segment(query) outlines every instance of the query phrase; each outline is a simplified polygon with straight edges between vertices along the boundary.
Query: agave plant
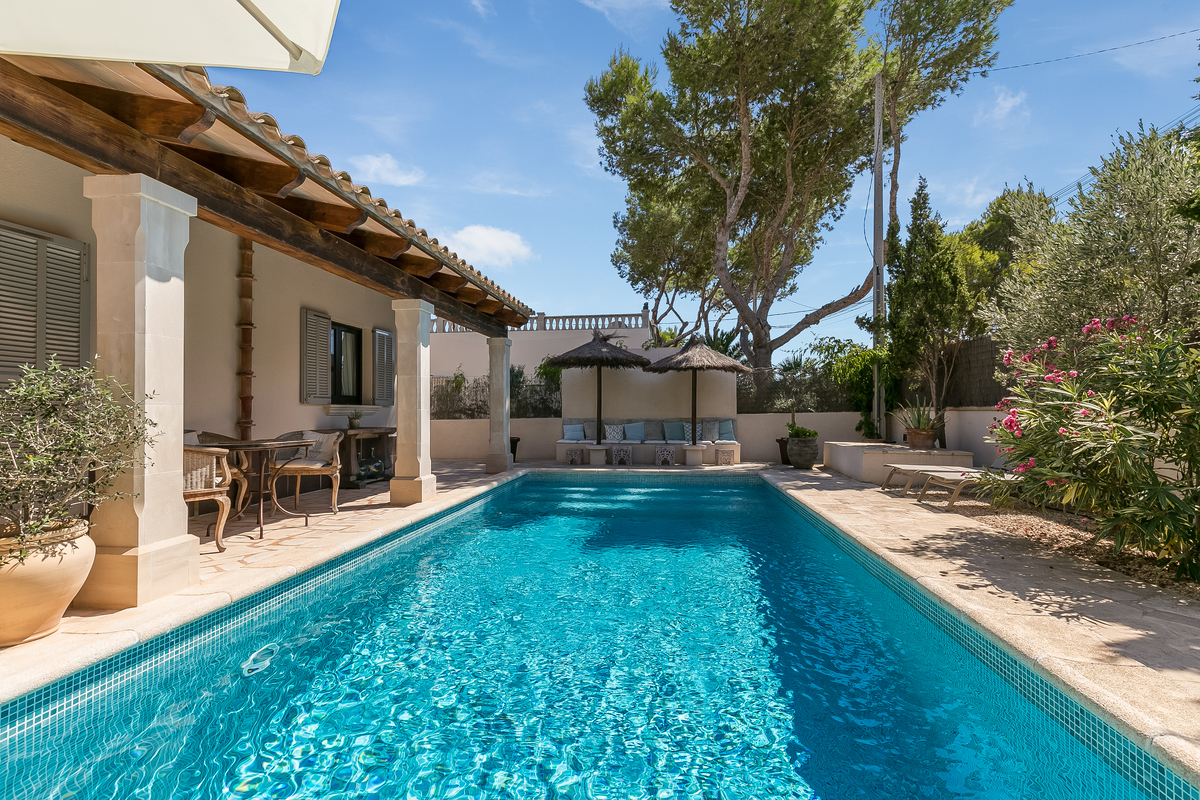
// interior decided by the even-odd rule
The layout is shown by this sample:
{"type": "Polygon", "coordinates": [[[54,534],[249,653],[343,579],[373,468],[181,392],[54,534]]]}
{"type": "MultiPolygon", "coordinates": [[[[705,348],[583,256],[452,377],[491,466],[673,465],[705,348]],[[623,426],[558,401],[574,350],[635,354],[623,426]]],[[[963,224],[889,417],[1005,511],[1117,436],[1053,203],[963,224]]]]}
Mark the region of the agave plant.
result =
{"type": "Polygon", "coordinates": [[[919,405],[903,406],[891,414],[906,429],[933,430],[939,427],[943,422],[944,415],[940,413],[935,415],[926,407],[919,405]]]}

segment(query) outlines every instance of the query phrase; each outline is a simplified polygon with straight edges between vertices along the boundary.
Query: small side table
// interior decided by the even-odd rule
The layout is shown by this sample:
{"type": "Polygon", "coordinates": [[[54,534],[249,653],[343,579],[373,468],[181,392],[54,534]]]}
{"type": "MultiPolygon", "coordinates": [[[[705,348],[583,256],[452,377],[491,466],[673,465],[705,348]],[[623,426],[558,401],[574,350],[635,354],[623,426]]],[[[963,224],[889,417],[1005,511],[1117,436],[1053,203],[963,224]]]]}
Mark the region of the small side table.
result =
{"type": "Polygon", "coordinates": [[[722,466],[730,466],[734,465],[734,448],[730,447],[716,447],[716,464],[722,466]]]}
{"type": "Polygon", "coordinates": [[[676,462],[676,453],[675,446],[671,445],[657,445],[655,449],[655,460],[654,462],[656,466],[674,466],[676,462]]]}
{"type": "Polygon", "coordinates": [[[612,449],[612,464],[615,466],[621,465],[632,466],[632,445],[614,445],[612,449]]]}
{"type": "Polygon", "coordinates": [[[565,450],[566,463],[569,465],[582,465],[583,461],[583,448],[569,448],[565,450]]]}
{"type": "MultiPolygon", "coordinates": [[[[271,455],[274,451],[284,449],[296,449],[304,454],[298,455],[278,466],[283,467],[295,460],[306,456],[309,448],[317,442],[310,440],[246,440],[233,442],[223,443],[222,447],[227,450],[244,452],[253,456],[257,453],[257,466],[258,488],[249,487],[247,494],[258,494],[257,513],[257,522],[260,534],[259,539],[264,538],[264,507],[265,497],[269,495],[275,509],[288,516],[303,517],[307,528],[309,515],[303,512],[295,513],[286,510],[279,503],[273,492],[268,489],[266,481],[271,455]]],[[[255,473],[246,473],[247,479],[255,477],[255,473]]]]}
{"type": "Polygon", "coordinates": [[[588,464],[595,466],[601,466],[607,463],[608,447],[601,445],[588,445],[586,448],[588,452],[588,464]]]}
{"type": "Polygon", "coordinates": [[[706,445],[684,445],[685,457],[685,464],[688,466],[701,466],[703,462],[703,455],[706,445]]]}

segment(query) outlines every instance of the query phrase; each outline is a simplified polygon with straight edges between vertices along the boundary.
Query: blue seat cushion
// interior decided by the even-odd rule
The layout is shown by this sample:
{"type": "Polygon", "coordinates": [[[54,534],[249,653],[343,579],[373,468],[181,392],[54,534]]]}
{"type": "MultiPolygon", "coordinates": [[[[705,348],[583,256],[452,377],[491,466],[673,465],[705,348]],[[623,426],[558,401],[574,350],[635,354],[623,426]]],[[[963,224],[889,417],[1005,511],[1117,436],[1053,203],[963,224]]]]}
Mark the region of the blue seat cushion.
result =
{"type": "Polygon", "coordinates": [[[624,425],[624,435],[625,439],[641,442],[645,439],[645,422],[639,422],[624,425]]]}
{"type": "Polygon", "coordinates": [[[719,423],[718,438],[722,441],[735,441],[734,427],[732,418],[727,420],[721,420],[719,423]]]}
{"type": "Polygon", "coordinates": [[[574,425],[564,424],[563,429],[563,439],[571,441],[584,441],[585,437],[583,424],[578,424],[574,425]]]}

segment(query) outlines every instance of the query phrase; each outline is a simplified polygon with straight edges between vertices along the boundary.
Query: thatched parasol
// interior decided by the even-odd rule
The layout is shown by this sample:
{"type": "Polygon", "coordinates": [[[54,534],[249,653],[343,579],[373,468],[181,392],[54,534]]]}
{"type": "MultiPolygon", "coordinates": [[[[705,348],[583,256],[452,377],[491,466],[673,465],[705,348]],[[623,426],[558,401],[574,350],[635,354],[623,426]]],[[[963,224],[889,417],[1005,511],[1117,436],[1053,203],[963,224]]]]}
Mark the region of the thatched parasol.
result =
{"type": "Polygon", "coordinates": [[[643,356],[620,347],[609,342],[616,334],[601,334],[599,330],[594,330],[591,341],[566,353],[546,359],[546,365],[555,368],[578,368],[595,367],[597,380],[596,445],[600,445],[604,434],[602,419],[602,384],[601,371],[604,366],[614,369],[624,369],[650,366],[649,360],[643,356]]]}
{"type": "Polygon", "coordinates": [[[678,351],[643,369],[648,372],[661,373],[680,371],[690,371],[692,375],[692,414],[691,437],[693,446],[697,443],[697,373],[701,370],[710,370],[740,373],[749,373],[753,370],[730,357],[717,352],[708,347],[698,338],[693,336],[685,346],[678,351]]]}

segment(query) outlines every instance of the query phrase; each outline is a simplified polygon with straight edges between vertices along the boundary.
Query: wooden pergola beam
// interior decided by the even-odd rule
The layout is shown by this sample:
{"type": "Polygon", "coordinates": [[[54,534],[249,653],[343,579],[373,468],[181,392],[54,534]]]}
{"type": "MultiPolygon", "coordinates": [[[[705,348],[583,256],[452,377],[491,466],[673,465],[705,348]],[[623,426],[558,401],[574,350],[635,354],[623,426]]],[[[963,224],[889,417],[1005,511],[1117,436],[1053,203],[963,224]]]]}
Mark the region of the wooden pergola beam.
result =
{"type": "Polygon", "coordinates": [[[88,171],[103,174],[142,173],[197,199],[200,219],[329,272],[392,297],[421,299],[433,304],[437,315],[489,336],[504,336],[505,324],[411,276],[258,195],[170,150],[158,141],[0,57],[0,133],[88,171]]]}
{"type": "Polygon", "coordinates": [[[511,308],[507,307],[503,307],[493,315],[499,320],[509,326],[514,327],[519,327],[525,325],[529,318],[511,308]]]}
{"type": "Polygon", "coordinates": [[[69,94],[151,137],[189,144],[200,134],[209,129],[216,121],[216,113],[204,107],[193,103],[154,98],[86,84],[75,83],[48,78],[44,80],[69,94]]]}
{"type": "Polygon", "coordinates": [[[255,193],[271,197],[285,197],[304,182],[305,175],[295,166],[266,162],[212,151],[169,142],[164,142],[170,149],[255,193]]]}

